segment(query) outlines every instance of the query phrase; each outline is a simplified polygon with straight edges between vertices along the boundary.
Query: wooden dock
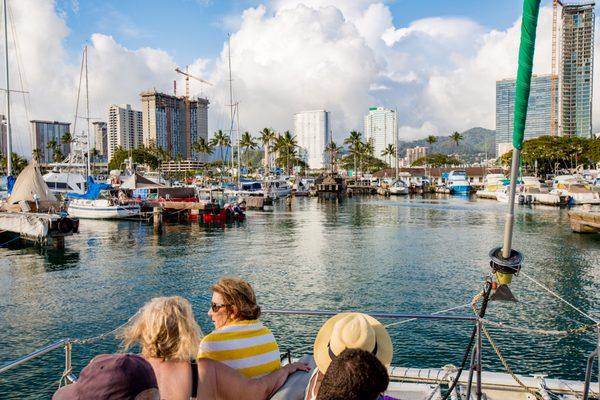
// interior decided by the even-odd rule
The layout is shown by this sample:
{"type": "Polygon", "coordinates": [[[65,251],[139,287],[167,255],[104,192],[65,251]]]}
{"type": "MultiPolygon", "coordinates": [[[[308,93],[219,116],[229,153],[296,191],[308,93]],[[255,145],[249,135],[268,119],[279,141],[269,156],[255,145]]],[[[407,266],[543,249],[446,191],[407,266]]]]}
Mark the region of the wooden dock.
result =
{"type": "Polygon", "coordinates": [[[591,233],[600,232],[600,212],[596,212],[583,210],[572,210],[568,213],[569,215],[570,223],[572,231],[578,233],[591,233]]]}
{"type": "Polygon", "coordinates": [[[78,232],[79,220],[74,218],[64,217],[57,214],[47,214],[27,212],[0,212],[0,232],[6,232],[18,235],[23,240],[46,246],[51,246],[59,248],[64,248],[64,238],[78,232]]]}

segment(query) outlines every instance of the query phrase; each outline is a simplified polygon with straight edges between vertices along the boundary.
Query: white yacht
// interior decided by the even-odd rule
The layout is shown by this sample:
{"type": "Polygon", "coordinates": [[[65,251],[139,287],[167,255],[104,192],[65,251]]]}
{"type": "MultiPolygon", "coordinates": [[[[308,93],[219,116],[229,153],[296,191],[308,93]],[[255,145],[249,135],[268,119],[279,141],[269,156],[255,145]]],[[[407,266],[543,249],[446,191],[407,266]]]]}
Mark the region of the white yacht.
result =
{"type": "Polygon", "coordinates": [[[278,177],[265,180],[263,185],[266,196],[276,199],[288,196],[292,192],[292,187],[287,179],[281,177],[278,177]]]}
{"type": "Polygon", "coordinates": [[[508,180],[506,178],[503,174],[487,174],[484,179],[484,185],[483,189],[477,191],[475,195],[479,198],[497,199],[497,191],[502,189],[508,184],[508,180]]]}
{"type": "Polygon", "coordinates": [[[390,194],[395,195],[405,195],[409,194],[409,188],[407,184],[407,183],[400,179],[398,179],[391,184],[389,188],[390,194]]]}
{"type": "Polygon", "coordinates": [[[57,194],[65,194],[69,192],[80,194],[84,194],[86,191],[86,179],[83,174],[75,172],[62,172],[57,169],[59,168],[54,168],[53,170],[43,175],[44,180],[52,193],[57,194]]]}

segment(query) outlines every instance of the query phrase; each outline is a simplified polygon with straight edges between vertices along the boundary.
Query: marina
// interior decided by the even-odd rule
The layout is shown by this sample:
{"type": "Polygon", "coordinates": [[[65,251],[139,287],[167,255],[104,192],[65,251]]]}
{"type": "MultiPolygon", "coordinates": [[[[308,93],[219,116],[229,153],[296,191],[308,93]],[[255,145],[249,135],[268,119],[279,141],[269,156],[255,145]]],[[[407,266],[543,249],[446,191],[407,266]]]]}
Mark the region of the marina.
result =
{"type": "MultiPolygon", "coordinates": [[[[5,108],[0,125],[1,180],[0,219],[0,399],[74,398],[129,399],[214,398],[267,400],[599,400],[600,391],[600,134],[593,132],[592,97],[595,2],[523,0],[522,13],[511,29],[459,28],[477,41],[474,63],[460,49],[449,58],[463,62],[469,85],[454,72],[448,76],[431,56],[432,67],[404,70],[399,60],[412,52],[405,44],[419,36],[437,36],[420,28],[418,19],[402,29],[388,4],[317,8],[302,3],[243,11],[237,32],[227,34],[219,55],[181,65],[181,53],[148,47],[132,52],[110,36],[94,32],[82,50],[78,86],[73,65],[62,78],[77,95],[72,123],[29,118],[30,99],[22,69],[15,22],[11,6],[28,15],[22,4],[2,0],[5,71],[5,108]],[[106,87],[119,83],[119,97],[141,101],[141,112],[99,89],[113,60],[100,56],[101,42],[108,39],[132,61],[144,53],[156,71],[147,73],[148,60],[137,64],[135,87],[111,74],[106,87]],[[337,31],[343,38],[302,36],[301,44],[268,41],[268,31],[244,42],[245,31],[286,15],[288,32],[337,31]],[[494,43],[506,65],[477,72],[470,64],[485,64],[479,52],[505,34],[506,43],[494,43]],[[491,99],[464,87],[490,87],[496,81],[496,131],[483,128],[491,99]],[[550,76],[534,69],[535,43],[551,46],[550,76]],[[351,66],[350,58],[373,66],[354,70],[360,85],[339,68],[332,80],[332,65],[351,66]],[[30,121],[30,137],[11,113],[11,95],[19,93],[24,101],[15,114],[30,121]],[[92,94],[109,104],[107,122],[95,117],[98,101],[90,98],[88,70],[92,79],[92,94]],[[278,63],[287,59],[302,99],[294,98],[294,87],[276,81],[290,72],[278,63]],[[265,80],[287,96],[269,104],[265,80]],[[337,80],[359,95],[351,101],[330,83],[337,80]],[[322,55],[317,69],[311,67],[306,41],[322,55]],[[437,100],[415,99],[397,90],[403,86],[437,100]],[[460,111],[450,102],[461,85],[465,95],[460,111]],[[175,76],[185,83],[185,94],[178,94],[175,76]],[[307,64],[300,69],[295,58],[306,53],[307,64]],[[255,83],[254,66],[268,79],[255,83]],[[329,56],[345,47],[352,57],[329,56]],[[311,20],[310,29],[299,29],[302,20],[311,20]],[[462,107],[475,97],[477,107],[462,107]],[[273,49],[259,55],[254,47],[273,49]],[[14,51],[10,54],[9,24],[14,51]],[[501,76],[511,69],[515,78],[501,76]]],[[[46,11],[66,25],[69,12],[53,2],[46,11]]],[[[60,116],[62,104],[44,108],[60,116]]],[[[79,16],[79,2],[70,11],[79,16]]]]}

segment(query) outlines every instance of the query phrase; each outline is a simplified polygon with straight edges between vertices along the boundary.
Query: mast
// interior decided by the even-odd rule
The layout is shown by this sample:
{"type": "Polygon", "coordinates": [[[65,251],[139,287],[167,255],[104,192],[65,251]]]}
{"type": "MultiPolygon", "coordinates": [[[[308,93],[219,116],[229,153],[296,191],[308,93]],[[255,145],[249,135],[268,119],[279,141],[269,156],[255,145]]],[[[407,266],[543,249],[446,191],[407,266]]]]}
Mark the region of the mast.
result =
{"type": "Polygon", "coordinates": [[[88,61],[87,44],[84,49],[85,65],[85,74],[86,96],[86,111],[87,133],[87,176],[91,176],[90,150],[90,114],[89,97],[88,74],[88,61]]]}
{"type": "Polygon", "coordinates": [[[517,177],[519,169],[521,152],[523,144],[527,109],[529,98],[533,59],[535,46],[536,32],[540,3],[540,0],[524,0],[519,53],[517,78],[515,99],[513,133],[513,151],[508,209],[506,216],[502,252],[502,257],[507,260],[511,254],[514,218],[514,205],[517,177]]]}
{"type": "Polygon", "coordinates": [[[230,107],[230,118],[231,120],[229,136],[230,141],[231,153],[231,168],[233,171],[233,159],[234,161],[233,151],[234,147],[231,142],[234,120],[234,109],[232,89],[232,84],[231,61],[231,36],[232,35],[228,34],[228,59],[229,81],[230,107]]]}
{"type": "Polygon", "coordinates": [[[237,129],[237,149],[238,147],[237,154],[237,178],[238,188],[240,184],[241,174],[241,163],[240,134],[239,113],[239,102],[236,102],[236,107],[237,129]]]}
{"type": "Polygon", "coordinates": [[[7,176],[12,176],[12,135],[10,119],[10,89],[9,72],[8,49],[7,17],[7,0],[3,0],[4,34],[5,65],[5,72],[6,86],[5,90],[6,96],[6,116],[7,138],[7,176]]]}

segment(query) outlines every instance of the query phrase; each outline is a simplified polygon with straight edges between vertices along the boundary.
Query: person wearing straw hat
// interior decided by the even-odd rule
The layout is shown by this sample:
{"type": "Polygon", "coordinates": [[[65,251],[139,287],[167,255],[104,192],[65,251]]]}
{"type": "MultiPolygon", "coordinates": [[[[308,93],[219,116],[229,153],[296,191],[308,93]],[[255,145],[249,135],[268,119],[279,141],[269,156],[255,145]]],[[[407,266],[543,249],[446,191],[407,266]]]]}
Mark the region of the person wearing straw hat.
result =
{"type": "Polygon", "coordinates": [[[360,349],[371,352],[386,368],[390,366],[393,354],[393,348],[390,336],[384,326],[374,318],[366,314],[351,312],[338,314],[326,321],[317,334],[314,345],[314,357],[316,365],[305,391],[305,400],[315,400],[324,376],[331,362],[346,349],[360,349]]]}

